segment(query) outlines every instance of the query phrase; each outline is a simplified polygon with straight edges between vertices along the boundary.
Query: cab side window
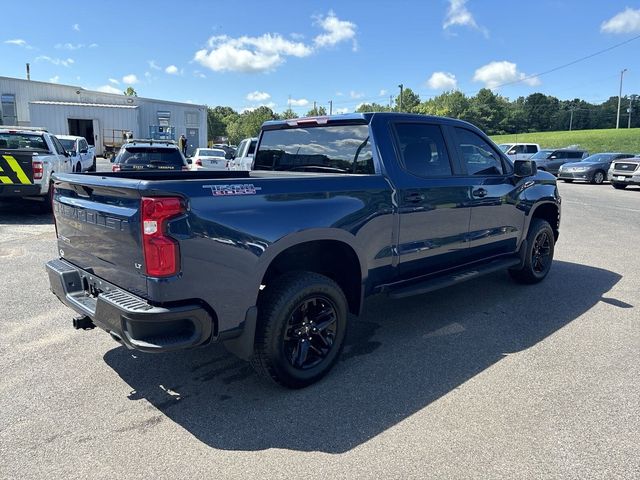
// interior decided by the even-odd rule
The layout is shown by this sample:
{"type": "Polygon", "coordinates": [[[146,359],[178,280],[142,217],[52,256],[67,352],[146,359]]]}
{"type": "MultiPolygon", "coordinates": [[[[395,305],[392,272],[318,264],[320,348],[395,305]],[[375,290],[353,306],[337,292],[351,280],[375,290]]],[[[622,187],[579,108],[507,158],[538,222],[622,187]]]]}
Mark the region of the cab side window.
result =
{"type": "Polygon", "coordinates": [[[395,128],[402,160],[405,170],[417,176],[424,177],[433,177],[450,176],[452,172],[450,161],[440,126],[431,124],[411,123],[398,123],[395,128]]]}
{"type": "Polygon", "coordinates": [[[505,170],[499,155],[494,150],[484,139],[472,131],[463,128],[455,127],[458,146],[462,155],[462,163],[466,166],[468,175],[503,175],[505,170]]]}

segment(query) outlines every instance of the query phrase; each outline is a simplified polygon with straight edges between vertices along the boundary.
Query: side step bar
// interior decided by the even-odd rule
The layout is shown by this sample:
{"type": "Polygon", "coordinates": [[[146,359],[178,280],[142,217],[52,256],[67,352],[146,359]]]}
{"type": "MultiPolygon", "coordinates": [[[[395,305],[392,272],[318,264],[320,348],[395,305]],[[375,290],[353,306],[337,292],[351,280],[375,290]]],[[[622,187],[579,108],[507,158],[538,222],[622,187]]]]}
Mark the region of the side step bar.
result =
{"type": "Polygon", "coordinates": [[[388,290],[388,296],[395,299],[427,293],[467,281],[480,276],[520,265],[522,260],[518,257],[508,257],[510,258],[497,259],[484,264],[476,265],[470,268],[455,271],[447,274],[439,275],[411,285],[398,287],[388,290]]]}

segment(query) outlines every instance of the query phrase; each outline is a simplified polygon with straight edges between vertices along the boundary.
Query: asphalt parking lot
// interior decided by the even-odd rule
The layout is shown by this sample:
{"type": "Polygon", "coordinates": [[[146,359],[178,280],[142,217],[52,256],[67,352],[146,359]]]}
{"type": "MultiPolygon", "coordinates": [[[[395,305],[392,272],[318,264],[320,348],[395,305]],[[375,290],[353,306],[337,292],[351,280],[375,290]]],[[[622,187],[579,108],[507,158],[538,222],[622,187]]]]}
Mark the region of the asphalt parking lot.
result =
{"type": "Polygon", "coordinates": [[[304,391],[286,391],[259,380],[246,363],[237,360],[218,346],[180,353],[153,356],[127,351],[99,329],[86,332],[71,329],[72,313],[49,292],[43,264],[56,255],[54,228],[50,216],[40,213],[38,204],[0,202],[0,247],[2,298],[0,341],[1,374],[0,379],[0,478],[297,478],[303,476],[342,478],[638,478],[640,471],[640,254],[640,187],[617,192],[610,185],[560,184],[564,214],[554,265],[546,282],[530,287],[515,285],[503,272],[438,292],[393,302],[382,296],[369,299],[363,316],[353,322],[342,361],[326,379],[304,391]]]}

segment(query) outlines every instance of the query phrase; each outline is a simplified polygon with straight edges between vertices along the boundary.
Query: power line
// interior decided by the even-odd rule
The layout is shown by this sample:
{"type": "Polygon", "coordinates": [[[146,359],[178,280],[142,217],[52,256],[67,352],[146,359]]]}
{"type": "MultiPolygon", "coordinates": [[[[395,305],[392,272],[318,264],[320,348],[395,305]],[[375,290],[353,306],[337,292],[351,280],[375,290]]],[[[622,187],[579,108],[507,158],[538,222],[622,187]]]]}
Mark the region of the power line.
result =
{"type": "Polygon", "coordinates": [[[519,79],[507,82],[494,87],[496,89],[506,86],[519,83],[551,73],[568,67],[583,61],[607,52],[636,40],[640,38],[640,34],[631,38],[609,47],[564,64],[539,73],[526,76],[519,79]]]}

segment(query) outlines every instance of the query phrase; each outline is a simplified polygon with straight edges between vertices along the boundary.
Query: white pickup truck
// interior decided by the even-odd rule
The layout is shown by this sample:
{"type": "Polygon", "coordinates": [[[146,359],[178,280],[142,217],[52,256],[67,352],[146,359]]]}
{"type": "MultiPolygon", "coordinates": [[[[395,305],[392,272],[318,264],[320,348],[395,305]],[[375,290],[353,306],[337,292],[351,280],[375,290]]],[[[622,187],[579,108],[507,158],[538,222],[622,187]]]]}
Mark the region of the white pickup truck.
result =
{"type": "Polygon", "coordinates": [[[89,145],[84,137],[67,135],[56,135],[62,145],[69,154],[72,162],[72,168],[75,173],[79,173],[87,171],[95,171],[96,167],[96,163],[95,146],[89,145]]]}
{"type": "Polygon", "coordinates": [[[55,136],[40,128],[5,126],[0,126],[0,199],[11,197],[44,197],[43,207],[47,210],[51,208],[50,195],[52,191],[51,174],[56,173],[71,173],[73,169],[70,155],[55,136]]]}

